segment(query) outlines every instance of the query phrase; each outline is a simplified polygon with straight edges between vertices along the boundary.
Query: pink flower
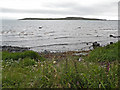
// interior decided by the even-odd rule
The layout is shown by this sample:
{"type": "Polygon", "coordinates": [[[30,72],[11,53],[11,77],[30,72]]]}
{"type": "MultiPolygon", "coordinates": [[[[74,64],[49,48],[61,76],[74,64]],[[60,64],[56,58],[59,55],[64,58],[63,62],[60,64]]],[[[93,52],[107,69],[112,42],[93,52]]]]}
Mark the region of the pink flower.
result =
{"type": "Polygon", "coordinates": [[[79,82],[77,80],[77,85],[79,85],[79,82]]]}
{"type": "Polygon", "coordinates": [[[109,72],[110,68],[110,63],[108,61],[107,68],[107,72],[109,72]]]}

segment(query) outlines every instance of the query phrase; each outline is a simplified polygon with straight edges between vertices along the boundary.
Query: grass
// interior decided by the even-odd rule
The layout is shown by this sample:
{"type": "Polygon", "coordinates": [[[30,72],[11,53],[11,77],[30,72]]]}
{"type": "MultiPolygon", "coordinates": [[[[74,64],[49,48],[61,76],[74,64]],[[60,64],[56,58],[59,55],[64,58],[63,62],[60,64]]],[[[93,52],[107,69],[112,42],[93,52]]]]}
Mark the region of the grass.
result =
{"type": "Polygon", "coordinates": [[[79,62],[79,60],[78,62],[79,56],[74,56],[67,54],[63,57],[65,58],[54,58],[58,55],[54,54],[52,58],[47,58],[43,55],[39,55],[38,53],[31,51],[24,52],[20,53],[15,53],[3,52],[2,65],[3,69],[2,70],[2,87],[5,88],[117,88],[119,87],[118,82],[118,59],[119,61],[118,52],[118,43],[114,43],[116,44],[109,45],[105,47],[96,48],[96,49],[90,52],[88,56],[84,57],[83,58],[82,56],[83,60],[79,62]],[[60,59],[59,62],[58,61],[57,63],[58,59],[60,59]]]}
{"type": "Polygon", "coordinates": [[[34,59],[38,61],[39,59],[44,60],[44,58],[40,57],[40,56],[37,52],[31,51],[19,52],[13,53],[5,51],[3,52],[2,53],[2,59],[5,60],[12,60],[10,59],[15,60],[26,58],[29,57],[29,58],[34,59]]]}
{"type": "Polygon", "coordinates": [[[108,45],[104,47],[97,48],[90,53],[88,57],[86,57],[86,60],[91,61],[95,61],[96,62],[97,61],[98,62],[111,61],[119,60],[119,57],[118,50],[119,52],[118,43],[120,43],[120,42],[117,42],[117,43],[110,45],[108,45]]]}

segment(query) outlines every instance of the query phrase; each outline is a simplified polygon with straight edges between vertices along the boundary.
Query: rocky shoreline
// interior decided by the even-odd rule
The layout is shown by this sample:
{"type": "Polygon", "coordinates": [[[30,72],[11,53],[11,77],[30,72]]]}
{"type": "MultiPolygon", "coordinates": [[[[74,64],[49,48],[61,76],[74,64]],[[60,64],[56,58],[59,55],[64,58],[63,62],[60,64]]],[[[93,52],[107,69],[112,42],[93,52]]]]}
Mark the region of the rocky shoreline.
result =
{"type": "Polygon", "coordinates": [[[27,47],[23,47],[13,46],[0,46],[0,50],[2,51],[15,52],[21,52],[30,50],[31,49],[27,47]]]}
{"type": "MultiPolygon", "coordinates": [[[[30,47],[26,47],[12,46],[0,46],[0,51],[4,51],[13,52],[13,53],[18,52],[31,51],[31,48],[30,47]]],[[[45,50],[42,52],[37,52],[40,54],[44,54],[50,56],[48,55],[53,54],[57,53],[55,54],[60,53],[58,54],[62,53],[60,54],[68,53],[66,54],[71,53],[73,53],[70,55],[79,55],[77,56],[82,55],[83,55],[84,57],[84,53],[83,53],[84,51],[86,54],[85,53],[85,57],[88,53],[86,53],[86,51],[86,50],[78,51],[73,51],[59,52],[52,52],[45,50]],[[82,54],[80,53],[82,52],[82,54]]],[[[98,47],[104,47],[102,46],[101,45],[101,44],[97,42],[93,42],[91,46],[89,47],[89,51],[88,49],[87,52],[88,52],[92,50],[98,47]],[[92,46],[93,49],[90,49],[92,46]]],[[[115,42],[111,42],[108,44],[112,44],[115,42]]],[[[88,45],[88,43],[85,44],[88,45]]],[[[109,35],[112,36],[114,35],[109,35]]]]}
{"type": "MultiPolygon", "coordinates": [[[[54,58],[55,60],[56,58],[56,62],[58,62],[65,59],[67,56],[76,56],[79,58],[76,60],[80,61],[83,60],[82,56],[88,56],[90,52],[94,49],[98,47],[102,47],[100,43],[96,42],[93,42],[91,46],[92,47],[94,48],[91,50],[92,49],[88,50],[77,51],[73,51],[59,52],[51,52],[46,50],[42,52],[37,52],[40,56],[44,56],[46,58],[50,60],[54,58]]],[[[31,48],[25,47],[11,46],[0,46],[0,50],[2,51],[6,51],[14,53],[17,52],[31,51],[31,48]]],[[[108,44],[113,44],[113,42],[111,42],[108,44]]]]}
{"type": "MultiPolygon", "coordinates": [[[[56,53],[52,52],[46,50],[43,52],[37,52],[40,56],[44,56],[46,58],[50,60],[54,58],[54,59],[58,59],[55,61],[58,62],[65,59],[67,56],[76,56],[81,57],[77,60],[81,61],[82,60],[81,56],[87,56],[90,51],[91,50],[87,51],[74,51],[60,52],[54,52],[56,53]]],[[[26,47],[11,46],[10,46],[0,46],[0,50],[3,51],[7,51],[12,53],[21,52],[27,51],[31,51],[30,48],[26,47]]]]}
{"type": "MultiPolygon", "coordinates": [[[[29,51],[31,49],[29,47],[25,47],[13,46],[0,46],[0,51],[4,51],[13,52],[20,52],[29,51]]],[[[98,48],[96,47],[101,47],[101,44],[97,42],[92,42],[92,45],[88,48],[93,47],[93,49],[98,48]]],[[[118,38],[119,40],[120,36],[109,35],[109,37],[116,38],[118,38]]],[[[49,54],[51,52],[46,50],[43,52],[41,53],[49,54]]],[[[113,44],[115,42],[111,42],[108,44],[113,44]]],[[[89,43],[86,43],[87,46],[89,43]]],[[[91,49],[90,48],[90,50],[91,50],[91,49]]],[[[68,50],[68,52],[69,52],[69,51],[68,50]]],[[[40,52],[39,51],[39,53],[40,53],[40,52]]]]}
{"type": "MultiPolygon", "coordinates": [[[[29,51],[30,49],[30,47],[26,47],[12,46],[0,46],[0,50],[2,51],[15,52],[20,52],[29,51]]],[[[88,48],[93,47],[93,49],[98,48],[96,47],[101,47],[100,43],[96,42],[93,42],[91,46],[88,48]]],[[[41,53],[48,54],[52,52],[46,50],[41,53]]],[[[113,42],[110,42],[110,44],[113,44],[113,42]]],[[[88,46],[88,43],[87,44],[88,46]]],[[[90,50],[91,50],[91,49],[90,48],[90,50]]],[[[69,52],[69,51],[68,50],[68,52],[69,52]]],[[[39,53],[40,53],[40,52],[39,51],[39,53]]],[[[57,53],[57,52],[56,51],[56,53],[57,53]]]]}

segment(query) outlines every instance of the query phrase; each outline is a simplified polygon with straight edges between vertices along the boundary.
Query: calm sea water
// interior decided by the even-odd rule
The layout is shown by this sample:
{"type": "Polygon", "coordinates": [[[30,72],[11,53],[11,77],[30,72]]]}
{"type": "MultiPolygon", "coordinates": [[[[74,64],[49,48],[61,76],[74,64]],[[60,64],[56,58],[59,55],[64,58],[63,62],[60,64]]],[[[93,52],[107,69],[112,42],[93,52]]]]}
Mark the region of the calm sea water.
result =
{"type": "Polygon", "coordinates": [[[109,37],[110,34],[117,35],[118,35],[118,22],[116,21],[98,21],[80,20],[27,20],[23,21],[17,20],[3,20],[2,22],[2,26],[0,26],[2,29],[0,32],[0,38],[2,38],[0,42],[2,42],[2,45],[16,46],[29,47],[33,50],[38,51],[40,52],[45,50],[52,51],[71,51],[84,49],[87,50],[89,46],[91,46],[93,41],[94,43],[95,41],[99,42],[101,45],[105,45],[112,41],[115,42],[119,40],[116,38],[109,37]],[[86,44],[87,42],[88,44],[88,45],[86,44]],[[41,27],[43,28],[38,28],[41,27]]]}

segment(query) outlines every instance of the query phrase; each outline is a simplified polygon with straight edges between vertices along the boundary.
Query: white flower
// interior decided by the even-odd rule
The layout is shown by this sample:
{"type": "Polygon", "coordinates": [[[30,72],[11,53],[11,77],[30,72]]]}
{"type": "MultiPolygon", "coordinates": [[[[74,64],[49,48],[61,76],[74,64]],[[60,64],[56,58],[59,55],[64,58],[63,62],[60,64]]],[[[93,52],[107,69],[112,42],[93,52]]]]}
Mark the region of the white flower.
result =
{"type": "Polygon", "coordinates": [[[53,64],[57,63],[55,62],[57,61],[53,61],[53,64]]]}
{"type": "Polygon", "coordinates": [[[43,65],[40,66],[43,67],[43,65]]]}
{"type": "Polygon", "coordinates": [[[37,67],[37,65],[34,66],[37,67]]]}
{"type": "Polygon", "coordinates": [[[80,61],[83,59],[80,57],[79,60],[80,61]]]}

